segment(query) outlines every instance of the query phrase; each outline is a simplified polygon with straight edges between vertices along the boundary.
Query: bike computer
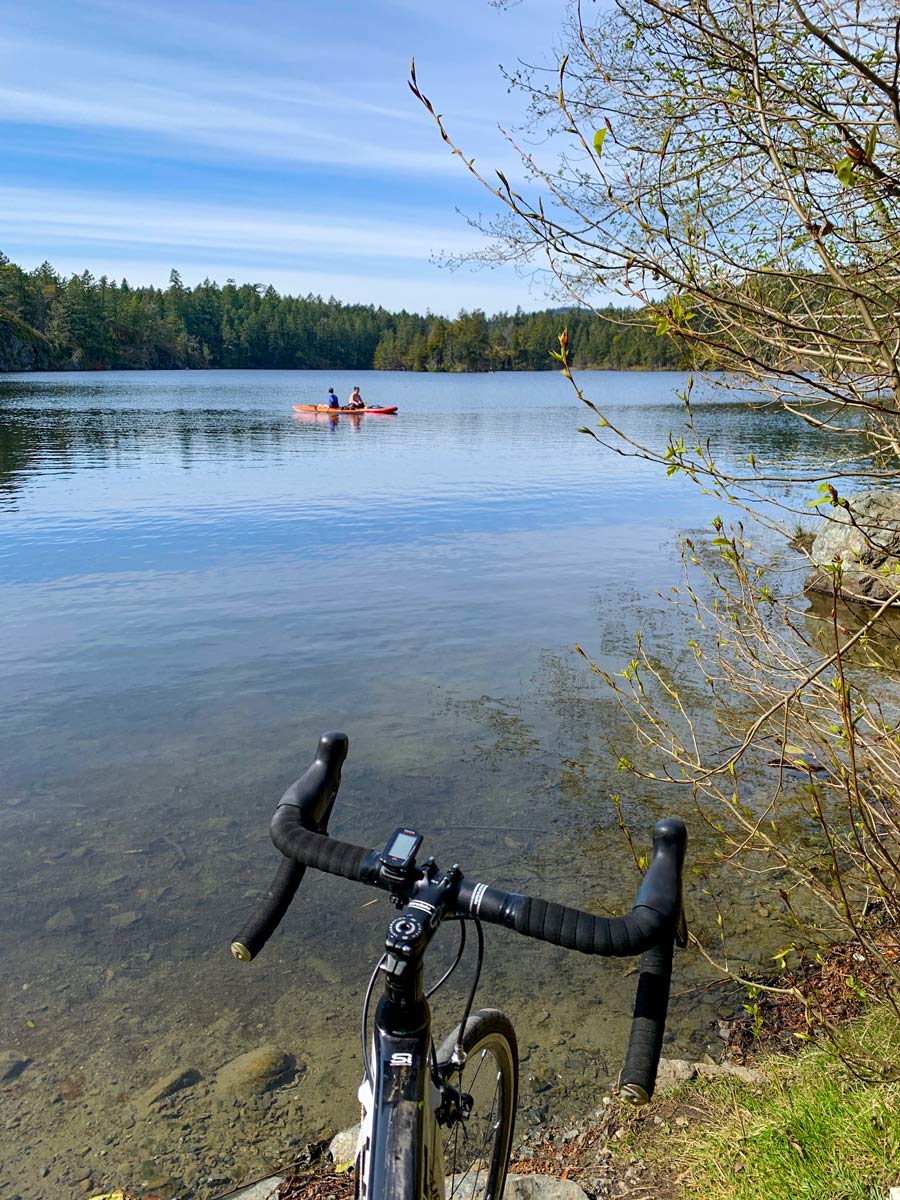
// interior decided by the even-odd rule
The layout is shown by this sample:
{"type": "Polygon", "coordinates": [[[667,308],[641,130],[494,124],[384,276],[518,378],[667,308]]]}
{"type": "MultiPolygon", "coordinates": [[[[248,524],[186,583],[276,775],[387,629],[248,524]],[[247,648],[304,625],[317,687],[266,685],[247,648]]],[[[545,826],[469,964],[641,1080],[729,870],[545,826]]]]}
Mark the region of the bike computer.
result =
{"type": "Polygon", "coordinates": [[[381,856],[381,861],[386,871],[392,874],[403,875],[414,865],[416,854],[422,843],[424,837],[413,830],[401,827],[393,832],[381,856]]]}

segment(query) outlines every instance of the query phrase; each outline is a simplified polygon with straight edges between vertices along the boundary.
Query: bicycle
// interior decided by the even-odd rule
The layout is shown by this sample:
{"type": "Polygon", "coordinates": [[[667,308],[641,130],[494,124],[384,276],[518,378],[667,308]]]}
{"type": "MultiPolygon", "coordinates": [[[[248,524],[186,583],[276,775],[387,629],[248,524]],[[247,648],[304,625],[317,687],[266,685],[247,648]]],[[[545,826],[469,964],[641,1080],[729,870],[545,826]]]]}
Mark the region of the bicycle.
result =
{"type": "Polygon", "coordinates": [[[585,953],[612,956],[642,955],[630,1040],[618,1086],[620,1095],[638,1105],[652,1097],[666,1020],[674,943],[685,946],[687,935],[681,900],[681,875],[686,843],[685,823],[675,817],[656,822],[652,858],[629,915],[608,919],[466,879],[458,864],[443,872],[432,857],[417,865],[422,835],[411,829],[397,829],[381,852],[333,839],[326,832],[349,744],[345,734],[332,732],[321,737],[314,762],[281,798],[272,820],[272,839],[284,857],[272,884],[230,949],[240,962],[255,957],[281,921],[308,867],[388,891],[399,912],[388,924],[384,952],[369,981],[362,1012],[363,1079],[358,1094],[363,1113],[355,1163],[355,1196],[360,1200],[502,1200],[512,1140],[518,1087],[517,1041],[512,1024],[499,1009],[471,1010],[484,958],[483,922],[504,926],[526,936],[585,953]],[[432,1041],[429,998],[449,978],[463,957],[468,923],[477,931],[476,972],[460,1023],[437,1049],[432,1041]],[[427,993],[424,987],[424,955],[439,926],[450,919],[459,921],[460,943],[452,966],[427,993]],[[367,1032],[370,1003],[379,974],[385,987],[377,1006],[370,1046],[367,1032]]]}

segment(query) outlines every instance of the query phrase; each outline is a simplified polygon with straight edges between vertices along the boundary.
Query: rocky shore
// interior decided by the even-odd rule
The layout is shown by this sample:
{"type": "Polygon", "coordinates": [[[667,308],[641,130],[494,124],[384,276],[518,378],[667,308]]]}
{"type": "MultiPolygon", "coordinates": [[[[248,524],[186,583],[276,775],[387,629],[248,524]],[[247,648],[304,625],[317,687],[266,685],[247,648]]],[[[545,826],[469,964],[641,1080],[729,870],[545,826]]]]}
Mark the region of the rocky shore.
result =
{"type": "MultiPolygon", "coordinates": [[[[134,1087],[126,1070],[104,1080],[104,1087],[119,1091],[114,1112],[90,1084],[90,1064],[70,1064],[66,1074],[53,1061],[12,1048],[0,1049],[0,1125],[8,1145],[15,1146],[20,1168],[15,1178],[0,1177],[0,1194],[6,1200],[83,1200],[122,1192],[122,1200],[200,1200],[243,1195],[254,1181],[268,1181],[268,1191],[247,1192],[248,1200],[267,1200],[280,1188],[280,1200],[342,1200],[352,1180],[346,1168],[356,1141],[352,1129],[335,1145],[334,1162],[327,1152],[334,1133],[315,1116],[315,1105],[328,1081],[273,1041],[224,1060],[211,1038],[209,1052],[193,1061],[173,1062],[150,1083],[134,1087]],[[60,1139],[60,1117],[66,1111],[66,1140],[60,1139]]],[[[721,1019],[718,1042],[729,1061],[663,1059],[653,1104],[637,1112],[612,1098],[605,1065],[576,1046],[572,1033],[551,1040],[559,1074],[538,1066],[530,1046],[523,1047],[511,1200],[578,1200],[573,1191],[546,1193],[549,1178],[576,1184],[595,1200],[625,1196],[672,1196],[671,1182],[655,1178],[652,1156],[634,1150],[696,1121],[696,1113],[679,1098],[679,1088],[691,1078],[731,1075],[763,1087],[766,1081],[752,1066],[756,1050],[798,1047],[797,1031],[806,1035],[808,1014],[793,992],[795,987],[814,992],[825,1017],[840,1023],[858,1017],[862,1001],[844,985],[849,973],[866,985],[876,981],[877,962],[868,962],[855,944],[836,947],[825,962],[779,977],[785,994],[762,998],[763,1032],[746,1019],[721,1019]]],[[[895,932],[885,929],[887,951],[896,950],[895,932]]],[[[168,1052],[184,1043],[174,1031],[168,1052]]]]}
{"type": "MultiPolygon", "coordinates": [[[[503,1200],[604,1200],[608,1198],[671,1195],[669,1181],[660,1178],[639,1156],[621,1152],[621,1141],[636,1119],[633,1110],[606,1096],[596,1110],[578,1121],[530,1126],[516,1142],[503,1200]]],[[[359,1132],[358,1124],[339,1133],[320,1155],[311,1147],[314,1160],[285,1175],[276,1175],[229,1194],[229,1200],[348,1200],[353,1194],[351,1170],[359,1132]]],[[[657,1093],[660,1098],[640,1119],[655,1133],[671,1122],[688,1124],[688,1119],[669,1098],[683,1083],[696,1078],[710,1078],[729,1075],[765,1088],[767,1079],[759,1072],[743,1065],[670,1059],[661,1061],[657,1093]]]]}
{"type": "MultiPolygon", "coordinates": [[[[346,1161],[351,1156],[357,1130],[349,1129],[337,1138],[308,1144],[291,1132],[303,1126],[298,1099],[302,1074],[293,1058],[272,1044],[264,1044],[227,1062],[207,1078],[196,1066],[180,1065],[129,1097],[123,1093],[120,1130],[100,1134],[86,1105],[82,1152],[48,1155],[33,1179],[24,1179],[6,1195],[8,1200],[50,1197],[78,1200],[122,1191],[124,1200],[205,1200],[226,1195],[243,1195],[249,1181],[269,1180],[287,1199],[308,1193],[310,1200],[331,1180],[321,1197],[342,1196],[347,1182],[346,1161]],[[127,1179],[107,1165],[111,1161],[135,1163],[127,1179]],[[345,1170],[335,1174],[333,1160],[345,1170]],[[295,1190],[302,1181],[306,1193],[295,1190]]],[[[637,1163],[621,1163],[614,1153],[619,1105],[606,1097],[600,1107],[582,1120],[555,1125],[543,1108],[536,1112],[528,1097],[547,1081],[531,1079],[523,1070],[521,1105],[513,1175],[523,1177],[509,1194],[512,1200],[578,1200],[572,1188],[548,1192],[548,1179],[575,1173],[593,1197],[615,1196],[620,1183],[630,1184],[641,1172],[637,1163]]],[[[0,1099],[19,1101],[16,1113],[4,1120],[5,1136],[27,1140],[31,1124],[30,1107],[22,1102],[37,1065],[13,1050],[0,1052],[0,1099]]],[[[664,1059],[659,1079],[662,1092],[697,1074],[731,1071],[753,1074],[748,1068],[664,1059]]],[[[62,1086],[55,1103],[78,1102],[76,1079],[62,1086]]]]}

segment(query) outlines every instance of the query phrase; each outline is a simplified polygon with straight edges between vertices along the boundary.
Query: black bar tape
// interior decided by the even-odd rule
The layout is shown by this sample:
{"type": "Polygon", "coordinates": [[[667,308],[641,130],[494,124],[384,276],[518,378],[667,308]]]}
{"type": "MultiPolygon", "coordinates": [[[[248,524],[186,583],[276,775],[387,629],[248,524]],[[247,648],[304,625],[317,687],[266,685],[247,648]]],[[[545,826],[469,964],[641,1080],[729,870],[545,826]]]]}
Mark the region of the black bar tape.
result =
{"type": "MultiPolygon", "coordinates": [[[[273,819],[273,828],[279,812],[293,813],[295,822],[324,833],[341,782],[341,768],[348,752],[349,741],[345,733],[329,732],[319,739],[315,758],[302,777],[287,789],[273,819]]],[[[259,953],[283,917],[305,874],[305,864],[287,856],[279,868],[269,890],[259,901],[251,917],[231,944],[233,957],[246,961],[259,953]]]]}
{"type": "Polygon", "coordinates": [[[627,1087],[640,1089],[644,1096],[631,1092],[631,1098],[640,1102],[651,1097],[654,1090],[666,1021],[672,968],[674,936],[670,934],[658,945],[643,954],[640,961],[640,972],[630,1038],[624,1066],[620,1078],[620,1091],[627,1087]]]}
{"type": "Polygon", "coordinates": [[[259,900],[254,911],[240,932],[233,940],[233,945],[244,948],[251,959],[260,952],[282,919],[305,873],[305,867],[291,859],[283,859],[269,889],[259,900]]]}
{"type": "Polygon", "coordinates": [[[531,897],[524,897],[516,912],[513,928],[521,934],[556,945],[588,954],[618,957],[633,956],[655,943],[668,921],[655,910],[645,906],[636,907],[626,917],[610,918],[594,916],[569,907],[531,897]]]}
{"type": "Polygon", "coordinates": [[[285,856],[304,866],[357,881],[362,879],[362,863],[371,852],[366,848],[356,846],[304,828],[300,823],[300,810],[290,805],[284,805],[277,809],[272,821],[271,831],[273,843],[285,856]]]}

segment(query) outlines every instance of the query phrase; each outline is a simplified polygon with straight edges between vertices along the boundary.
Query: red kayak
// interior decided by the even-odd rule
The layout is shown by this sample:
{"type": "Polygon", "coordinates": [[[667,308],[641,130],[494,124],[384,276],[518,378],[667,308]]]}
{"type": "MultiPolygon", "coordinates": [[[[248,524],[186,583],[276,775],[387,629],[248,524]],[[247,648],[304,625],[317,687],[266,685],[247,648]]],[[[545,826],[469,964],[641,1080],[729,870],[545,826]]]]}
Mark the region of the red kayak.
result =
{"type": "Polygon", "coordinates": [[[369,407],[361,409],[337,408],[321,405],[292,405],[293,410],[299,412],[333,414],[347,413],[351,415],[387,415],[396,414],[398,410],[397,406],[391,407],[369,407]]]}

